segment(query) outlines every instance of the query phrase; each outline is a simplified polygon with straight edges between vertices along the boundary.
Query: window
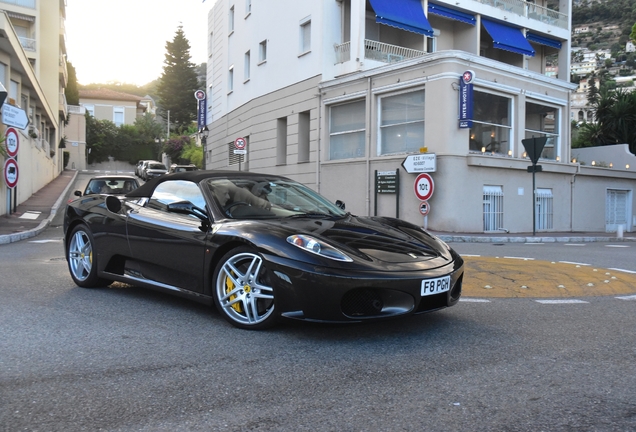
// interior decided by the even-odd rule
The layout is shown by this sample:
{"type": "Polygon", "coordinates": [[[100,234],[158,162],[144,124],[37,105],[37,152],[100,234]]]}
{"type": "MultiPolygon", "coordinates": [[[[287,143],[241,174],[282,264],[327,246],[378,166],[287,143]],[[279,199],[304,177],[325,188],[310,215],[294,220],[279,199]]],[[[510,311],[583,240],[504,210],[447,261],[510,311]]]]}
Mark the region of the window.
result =
{"type": "Polygon", "coordinates": [[[378,151],[379,155],[410,152],[417,152],[425,145],[424,140],[425,125],[424,120],[424,108],[425,94],[423,90],[380,98],[380,139],[378,151]]]}
{"type": "Polygon", "coordinates": [[[536,103],[526,102],[526,113],[525,138],[540,137],[547,137],[546,143],[540,157],[542,158],[555,160],[559,155],[559,108],[536,103]]]}
{"type": "Polygon", "coordinates": [[[13,100],[17,102],[18,95],[19,83],[13,80],[10,80],[10,83],[8,91],[8,97],[13,100]]]}
{"type": "MultiPolygon", "coordinates": [[[[158,210],[167,211],[167,205],[176,202],[186,200],[203,210],[206,208],[205,200],[197,184],[189,181],[179,180],[166,181],[158,185],[155,190],[147,205],[149,207],[158,210]]],[[[193,214],[186,217],[196,217],[193,214]]]]}
{"type": "Polygon", "coordinates": [[[276,144],[277,142],[276,150],[277,148],[276,157],[277,157],[276,161],[277,165],[285,165],[287,162],[287,117],[277,119],[277,127],[276,144]]]}
{"type": "Polygon", "coordinates": [[[306,112],[299,113],[298,126],[298,163],[309,162],[310,138],[310,112],[308,111],[306,112]]]}
{"type": "Polygon", "coordinates": [[[1,82],[4,86],[6,82],[6,64],[2,63],[0,63],[0,84],[1,82]]]}
{"type": "Polygon", "coordinates": [[[230,66],[228,73],[228,93],[231,93],[233,90],[234,73],[233,66],[230,66]]]}
{"type": "Polygon", "coordinates": [[[113,121],[118,127],[124,124],[124,110],[125,110],[123,106],[115,106],[113,110],[113,121]]]}
{"type": "Polygon", "coordinates": [[[329,159],[333,160],[349,158],[361,157],[365,156],[365,100],[358,101],[330,107],[330,111],[329,118],[330,122],[329,127],[330,138],[329,147],[329,159]]]}
{"type": "Polygon", "coordinates": [[[469,150],[474,151],[482,151],[494,154],[507,154],[510,149],[511,115],[511,99],[507,97],[497,95],[480,91],[474,91],[473,119],[473,126],[470,130],[470,137],[469,150]]]}
{"type": "Polygon", "coordinates": [[[311,20],[308,19],[303,22],[301,22],[300,27],[300,55],[311,51],[311,20]]]}
{"type": "Polygon", "coordinates": [[[502,186],[486,186],[483,187],[483,229],[485,232],[492,231],[497,231],[503,228],[503,190],[502,186]]]}
{"type": "Polygon", "coordinates": [[[267,60],[267,40],[265,40],[259,43],[259,65],[267,60]]]}
{"type": "Polygon", "coordinates": [[[544,189],[536,188],[535,205],[535,216],[536,230],[549,230],[553,228],[553,198],[552,189],[544,189]]]}
{"type": "Polygon", "coordinates": [[[233,5],[229,10],[229,24],[228,22],[229,30],[229,34],[231,35],[234,31],[234,20],[235,10],[233,5]]]}
{"type": "Polygon", "coordinates": [[[88,105],[84,105],[85,110],[89,113],[89,115],[93,117],[95,116],[94,111],[95,110],[94,105],[90,104],[86,104],[88,105]]]}
{"type": "Polygon", "coordinates": [[[244,61],[244,82],[249,81],[250,77],[250,51],[245,52],[244,61]]]}
{"type": "Polygon", "coordinates": [[[245,6],[246,14],[246,18],[251,14],[252,0],[244,0],[246,1],[245,6]]]}

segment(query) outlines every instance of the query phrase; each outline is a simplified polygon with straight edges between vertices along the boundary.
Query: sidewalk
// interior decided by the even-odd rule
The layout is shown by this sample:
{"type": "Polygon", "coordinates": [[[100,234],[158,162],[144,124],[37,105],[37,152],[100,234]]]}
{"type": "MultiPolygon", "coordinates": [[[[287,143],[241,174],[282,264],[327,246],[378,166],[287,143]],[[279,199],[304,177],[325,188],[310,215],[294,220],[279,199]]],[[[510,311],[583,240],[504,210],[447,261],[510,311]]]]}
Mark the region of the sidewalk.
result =
{"type": "MultiPolygon", "coordinates": [[[[36,236],[48,226],[59,210],[64,208],[69,190],[79,171],[71,170],[64,170],[59,176],[17,207],[16,212],[9,216],[5,215],[0,216],[0,245],[11,243],[36,236]]],[[[533,236],[531,233],[457,233],[439,232],[430,230],[430,232],[446,242],[499,243],[552,243],[557,242],[572,243],[595,242],[627,242],[636,241],[636,233],[624,233],[623,237],[619,238],[616,233],[564,232],[540,232],[533,236]]]]}
{"type": "Polygon", "coordinates": [[[0,216],[0,245],[11,243],[33,237],[39,234],[48,226],[55,216],[57,211],[64,208],[68,192],[76,177],[78,172],[74,170],[64,170],[59,176],[34,194],[23,203],[18,205],[15,213],[0,216]]]}

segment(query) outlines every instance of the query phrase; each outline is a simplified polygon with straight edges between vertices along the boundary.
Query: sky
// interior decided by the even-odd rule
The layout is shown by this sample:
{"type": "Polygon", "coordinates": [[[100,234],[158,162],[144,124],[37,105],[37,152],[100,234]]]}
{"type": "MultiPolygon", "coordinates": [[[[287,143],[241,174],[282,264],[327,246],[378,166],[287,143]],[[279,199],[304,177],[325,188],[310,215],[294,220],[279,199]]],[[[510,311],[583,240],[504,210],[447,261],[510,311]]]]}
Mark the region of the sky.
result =
{"type": "Polygon", "coordinates": [[[67,0],[66,15],[66,30],[67,58],[75,68],[79,84],[118,82],[140,85],[144,85],[160,77],[163,71],[163,63],[166,51],[166,42],[173,40],[179,25],[183,26],[184,33],[190,44],[191,61],[197,65],[207,61],[207,15],[215,0],[107,0],[67,0]]]}

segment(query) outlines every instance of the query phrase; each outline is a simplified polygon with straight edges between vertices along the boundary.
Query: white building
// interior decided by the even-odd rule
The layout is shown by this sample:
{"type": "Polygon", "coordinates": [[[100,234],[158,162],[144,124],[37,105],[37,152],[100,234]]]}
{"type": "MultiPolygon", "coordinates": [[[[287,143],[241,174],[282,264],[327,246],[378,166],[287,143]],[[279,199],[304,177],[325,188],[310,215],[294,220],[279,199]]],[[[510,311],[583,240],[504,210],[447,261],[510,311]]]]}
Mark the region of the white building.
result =
{"type": "Polygon", "coordinates": [[[498,231],[533,232],[533,211],[538,231],[601,231],[615,229],[615,220],[628,221],[627,231],[631,229],[632,191],[636,173],[628,170],[592,170],[570,162],[570,92],[576,88],[565,75],[559,79],[546,77],[546,55],[557,54],[559,70],[570,71],[571,1],[560,0],[559,11],[548,9],[544,0],[529,2],[521,0],[349,0],[253,2],[249,0],[217,0],[209,14],[208,107],[207,121],[210,132],[206,147],[206,168],[246,170],[282,174],[304,182],[331,199],[345,200],[348,210],[356,214],[396,216],[437,231],[464,232],[498,231]],[[407,173],[401,164],[407,156],[425,151],[435,154],[434,193],[429,200],[430,213],[424,218],[420,213],[420,202],[415,193],[417,173],[407,173]],[[536,175],[536,197],[522,139],[547,138],[539,163],[544,170],[536,175]],[[376,190],[377,173],[399,177],[398,194],[376,190]],[[460,93],[472,99],[473,114],[460,123],[460,93]],[[237,137],[247,140],[248,155],[236,155],[232,148],[237,137]],[[468,70],[473,74],[472,90],[463,92],[459,82],[468,70]],[[590,199],[610,204],[589,207],[590,199]],[[623,191],[617,203],[613,190],[623,191]]]}

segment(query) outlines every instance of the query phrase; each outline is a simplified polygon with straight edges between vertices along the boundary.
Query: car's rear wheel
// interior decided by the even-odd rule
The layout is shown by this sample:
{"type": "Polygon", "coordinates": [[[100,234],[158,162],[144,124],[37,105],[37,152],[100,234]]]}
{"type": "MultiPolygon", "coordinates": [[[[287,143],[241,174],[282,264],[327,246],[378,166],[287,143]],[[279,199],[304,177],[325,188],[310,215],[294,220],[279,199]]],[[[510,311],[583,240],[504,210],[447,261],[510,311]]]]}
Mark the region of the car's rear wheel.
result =
{"type": "Polygon", "coordinates": [[[270,283],[269,273],[265,267],[262,256],[250,248],[241,247],[228,252],[220,261],[214,276],[214,294],[216,306],[220,312],[229,322],[238,327],[246,329],[262,329],[270,326],[275,323],[277,316],[275,307],[274,290],[270,283]]]}
{"type": "Polygon", "coordinates": [[[109,281],[102,279],[97,276],[97,260],[94,251],[94,239],[88,228],[84,225],[78,225],[72,230],[67,250],[67,260],[71,276],[73,280],[78,286],[88,288],[98,287],[108,285],[109,281]]]}

